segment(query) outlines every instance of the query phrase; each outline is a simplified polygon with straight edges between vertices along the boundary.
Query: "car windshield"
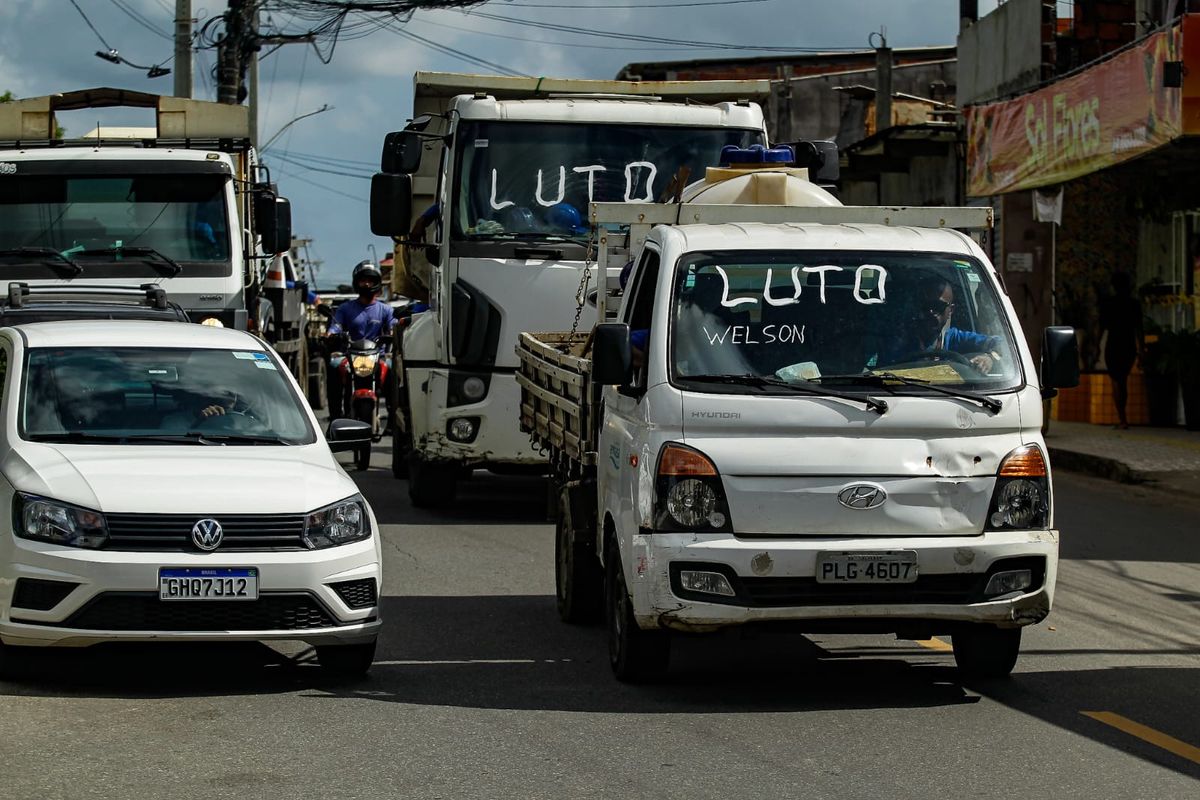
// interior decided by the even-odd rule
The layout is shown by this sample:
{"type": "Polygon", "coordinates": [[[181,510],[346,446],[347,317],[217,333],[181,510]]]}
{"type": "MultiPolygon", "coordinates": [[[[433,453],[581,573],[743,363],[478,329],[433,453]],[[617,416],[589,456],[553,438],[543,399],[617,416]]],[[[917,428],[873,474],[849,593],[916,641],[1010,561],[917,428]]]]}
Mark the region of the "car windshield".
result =
{"type": "Polygon", "coordinates": [[[23,382],[20,427],[23,438],[34,441],[93,443],[309,444],[317,439],[298,398],[283,374],[284,367],[265,352],[204,349],[56,347],[30,349],[23,382]]]}
{"type": "Polygon", "coordinates": [[[39,259],[22,258],[18,251],[37,249],[64,254],[83,267],[82,277],[156,277],[162,275],[162,257],[187,265],[188,276],[226,274],[231,270],[229,228],[226,212],[226,176],[211,174],[159,175],[118,176],[19,175],[4,177],[0,199],[0,267],[0,278],[45,278],[47,266],[39,259]]]}
{"type": "Polygon", "coordinates": [[[1022,373],[1013,337],[992,280],[976,260],[956,254],[830,251],[742,251],[686,256],[678,264],[674,285],[673,375],[677,382],[699,391],[729,391],[740,383],[757,391],[787,391],[787,384],[879,392],[881,388],[920,393],[922,385],[985,391],[1011,390],[1020,384],[1022,373]]]}
{"type": "Polygon", "coordinates": [[[703,167],[717,164],[723,145],[746,146],[762,142],[762,131],[722,128],[706,129],[661,125],[501,122],[464,124],[458,129],[458,184],[452,221],[454,239],[580,238],[589,235],[586,220],[589,202],[655,202],[681,167],[689,167],[692,181],[702,177],[703,167]]]}

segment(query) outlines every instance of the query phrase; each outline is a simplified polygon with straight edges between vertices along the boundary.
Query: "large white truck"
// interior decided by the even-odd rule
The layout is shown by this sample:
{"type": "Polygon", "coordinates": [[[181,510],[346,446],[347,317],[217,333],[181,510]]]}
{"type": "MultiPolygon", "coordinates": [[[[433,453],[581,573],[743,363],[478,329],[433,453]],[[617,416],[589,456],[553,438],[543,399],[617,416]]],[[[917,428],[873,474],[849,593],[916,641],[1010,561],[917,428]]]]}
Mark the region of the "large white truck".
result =
{"type": "Polygon", "coordinates": [[[428,247],[402,247],[399,255],[410,273],[420,271],[428,292],[428,311],[415,314],[396,345],[395,372],[399,385],[393,454],[395,475],[409,478],[409,492],[416,506],[435,506],[451,500],[463,469],[545,471],[547,458],[518,427],[515,343],[521,330],[590,327],[595,312],[588,306],[579,320],[574,301],[594,267],[585,212],[590,201],[656,202],[682,168],[695,173],[717,161],[724,145],[748,146],[766,141],[762,110],[753,100],[767,95],[766,81],[664,82],[652,83],[416,73],[414,121],[386,139],[380,172],[372,182],[372,231],[404,241],[420,218],[428,247]]]}
{"type": "Polygon", "coordinates": [[[601,322],[588,332],[523,332],[519,347],[522,427],[549,451],[561,499],[556,538],[556,587],[560,617],[575,624],[605,613],[612,669],[621,680],[659,678],[668,667],[673,631],[702,632],[747,625],[781,625],[802,633],[886,633],[916,640],[949,634],[959,669],[972,676],[1003,677],[1015,666],[1023,627],[1043,620],[1051,609],[1059,557],[1048,459],[1041,431],[1043,398],[1078,381],[1077,353],[1071,328],[1047,328],[1039,369],[996,271],[974,239],[958,230],[991,226],[991,209],[844,207],[818,189],[781,186],[796,175],[760,172],[713,181],[744,183],[719,201],[691,188],[680,205],[594,204],[601,270],[612,282],[629,246],[638,254],[624,291],[612,306],[601,295],[601,322]],[[746,205],[770,196],[803,205],[746,205]]]}
{"type": "Polygon", "coordinates": [[[249,119],[246,107],[104,88],[24,99],[0,105],[0,289],[12,282],[61,287],[157,284],[196,321],[254,331],[271,343],[306,388],[309,362],[304,334],[303,287],[267,279],[273,257],[291,249],[290,205],[276,193],[249,140],[249,119]],[[60,140],[56,112],[109,107],[141,108],[154,111],[153,128],[98,128],[86,136],[60,140]]]}

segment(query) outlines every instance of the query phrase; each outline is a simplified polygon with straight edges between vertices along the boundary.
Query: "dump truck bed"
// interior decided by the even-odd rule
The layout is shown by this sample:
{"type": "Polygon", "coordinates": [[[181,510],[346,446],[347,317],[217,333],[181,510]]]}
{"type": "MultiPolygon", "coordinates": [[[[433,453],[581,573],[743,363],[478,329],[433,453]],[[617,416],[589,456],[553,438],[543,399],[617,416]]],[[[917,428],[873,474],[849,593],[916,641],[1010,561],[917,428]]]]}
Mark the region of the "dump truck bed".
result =
{"type": "Polygon", "coordinates": [[[525,332],[520,335],[517,352],[520,363],[517,380],[521,390],[520,425],[523,432],[529,433],[536,445],[550,452],[552,462],[567,460],[578,466],[591,465],[595,462],[596,411],[591,382],[590,335],[586,333],[554,332],[525,332]]]}

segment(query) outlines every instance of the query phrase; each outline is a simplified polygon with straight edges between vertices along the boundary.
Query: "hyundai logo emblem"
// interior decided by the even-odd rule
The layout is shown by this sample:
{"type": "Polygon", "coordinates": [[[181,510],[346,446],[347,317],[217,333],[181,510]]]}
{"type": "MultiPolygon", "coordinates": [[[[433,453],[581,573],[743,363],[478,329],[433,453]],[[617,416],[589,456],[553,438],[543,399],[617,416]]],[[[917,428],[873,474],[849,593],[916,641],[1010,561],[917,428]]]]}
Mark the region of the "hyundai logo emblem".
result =
{"type": "Polygon", "coordinates": [[[191,535],[192,541],[198,549],[208,552],[216,550],[220,545],[223,539],[223,530],[221,525],[217,520],[209,518],[197,521],[192,528],[191,535]]]}
{"type": "Polygon", "coordinates": [[[882,505],[887,498],[887,493],[882,487],[866,484],[855,484],[842,489],[837,495],[838,503],[847,508],[857,510],[867,510],[876,508],[882,505]]]}

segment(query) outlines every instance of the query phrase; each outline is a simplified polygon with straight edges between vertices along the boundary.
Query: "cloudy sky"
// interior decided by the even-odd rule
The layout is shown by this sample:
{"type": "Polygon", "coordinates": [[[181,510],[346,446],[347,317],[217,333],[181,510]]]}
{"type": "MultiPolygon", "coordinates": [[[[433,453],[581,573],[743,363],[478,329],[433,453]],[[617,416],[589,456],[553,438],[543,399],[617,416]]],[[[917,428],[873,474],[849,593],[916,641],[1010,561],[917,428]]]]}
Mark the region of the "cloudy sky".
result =
{"type": "MultiPolygon", "coordinates": [[[[869,34],[884,27],[892,47],[953,44],[957,33],[958,0],[726,0],[717,5],[713,0],[490,0],[474,9],[504,20],[458,11],[418,12],[404,27],[413,37],[384,30],[339,44],[329,65],[321,63],[310,46],[292,43],[260,61],[261,94],[260,140],[265,141],[292,119],[327,105],[332,109],[294,123],[275,140],[265,157],[284,193],[292,199],[295,234],[313,238],[316,257],[323,258],[322,285],[342,280],[357,261],[370,257],[369,244],[382,256],[391,244],[369,233],[367,195],[383,134],[402,127],[411,113],[413,71],[488,72],[463,57],[471,55],[521,74],[611,79],[628,62],[756,55],[763,53],[643,44],[603,35],[583,35],[531,26],[530,21],[574,26],[601,33],[636,33],[731,45],[819,48],[866,47],[869,34]]],[[[75,0],[96,29],[91,30],[70,0],[0,0],[0,90],[24,97],[106,85],[167,94],[173,91],[173,77],[148,79],[145,73],[95,58],[103,40],[134,64],[156,64],[170,59],[175,0],[75,0]]],[[[196,53],[194,97],[214,100],[211,51],[196,53]]],[[[90,111],[62,116],[69,133],[82,134],[99,122],[116,125],[130,120],[90,111]]],[[[225,0],[193,0],[193,13],[202,22],[225,9],[225,0]]],[[[995,0],[982,0],[982,14],[995,7],[995,0]]]]}

